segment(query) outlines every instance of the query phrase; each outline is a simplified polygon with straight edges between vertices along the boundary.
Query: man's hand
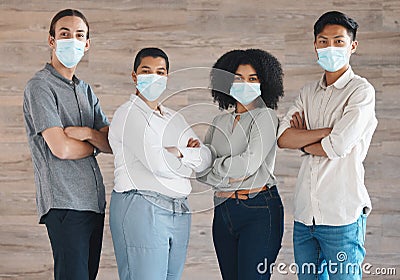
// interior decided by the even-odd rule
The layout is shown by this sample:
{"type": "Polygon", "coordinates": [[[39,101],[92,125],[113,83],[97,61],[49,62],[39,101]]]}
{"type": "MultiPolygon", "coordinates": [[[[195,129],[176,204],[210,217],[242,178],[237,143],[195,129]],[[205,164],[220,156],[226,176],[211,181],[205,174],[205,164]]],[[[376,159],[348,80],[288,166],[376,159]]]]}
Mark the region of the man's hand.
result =
{"type": "Polygon", "coordinates": [[[192,148],[199,148],[200,146],[200,141],[197,139],[190,138],[188,141],[187,146],[187,147],[192,148]]]}
{"type": "Polygon", "coordinates": [[[91,138],[91,129],[88,127],[71,126],[64,129],[64,133],[69,137],[80,141],[86,141],[91,138]]]}
{"type": "Polygon", "coordinates": [[[292,118],[290,122],[292,128],[303,129],[307,129],[305,122],[305,119],[304,110],[301,115],[299,114],[301,113],[297,112],[296,113],[292,115],[292,118]]]}

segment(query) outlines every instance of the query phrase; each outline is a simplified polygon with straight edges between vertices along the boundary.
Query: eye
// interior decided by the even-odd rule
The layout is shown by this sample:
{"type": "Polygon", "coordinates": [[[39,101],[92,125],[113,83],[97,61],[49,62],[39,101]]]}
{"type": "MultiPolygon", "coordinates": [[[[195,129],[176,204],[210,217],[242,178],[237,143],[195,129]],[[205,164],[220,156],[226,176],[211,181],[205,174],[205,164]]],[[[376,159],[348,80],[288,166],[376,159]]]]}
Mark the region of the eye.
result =
{"type": "Polygon", "coordinates": [[[77,35],[79,38],[84,38],[85,36],[85,34],[81,33],[77,35]]]}
{"type": "Polygon", "coordinates": [[[161,76],[165,75],[165,72],[163,71],[157,71],[157,73],[156,74],[161,76]]]}
{"type": "Polygon", "coordinates": [[[249,81],[253,82],[257,82],[258,81],[258,77],[251,77],[250,76],[249,81]]]}
{"type": "Polygon", "coordinates": [[[236,75],[234,77],[234,82],[242,82],[243,81],[241,77],[236,75]]]}

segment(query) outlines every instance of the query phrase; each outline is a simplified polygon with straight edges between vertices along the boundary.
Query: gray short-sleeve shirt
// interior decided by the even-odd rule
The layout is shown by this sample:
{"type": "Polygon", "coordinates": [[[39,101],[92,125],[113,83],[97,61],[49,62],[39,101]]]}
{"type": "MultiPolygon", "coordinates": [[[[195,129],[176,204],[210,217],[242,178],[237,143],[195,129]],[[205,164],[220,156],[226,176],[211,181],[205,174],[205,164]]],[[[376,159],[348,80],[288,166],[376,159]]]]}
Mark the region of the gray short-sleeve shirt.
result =
{"type": "Polygon", "coordinates": [[[101,109],[99,101],[88,84],[74,76],[72,81],[61,76],[50,64],[46,64],[45,68],[36,73],[32,79],[27,83],[24,94],[23,110],[29,145],[31,150],[37,194],[36,199],[39,218],[41,219],[51,208],[93,211],[97,213],[105,213],[105,189],[99,167],[95,157],[91,156],[76,160],[62,160],[53,155],[41,134],[45,129],[53,127],[84,126],[98,130],[109,125],[109,121],[101,109]]]}

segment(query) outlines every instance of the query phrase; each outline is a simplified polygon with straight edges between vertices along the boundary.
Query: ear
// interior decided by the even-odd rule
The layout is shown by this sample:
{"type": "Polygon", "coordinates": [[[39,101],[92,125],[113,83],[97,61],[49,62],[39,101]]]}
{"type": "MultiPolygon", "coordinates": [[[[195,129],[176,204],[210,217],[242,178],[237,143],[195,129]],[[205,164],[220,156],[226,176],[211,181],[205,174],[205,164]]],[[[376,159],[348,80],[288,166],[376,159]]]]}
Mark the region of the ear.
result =
{"type": "Polygon", "coordinates": [[[137,76],[135,72],[136,71],[132,71],[131,75],[133,80],[136,85],[137,82],[137,76]]]}
{"type": "Polygon", "coordinates": [[[85,52],[89,50],[91,41],[91,39],[87,39],[86,41],[85,50],[84,49],[85,52]]]}
{"type": "Polygon", "coordinates": [[[50,35],[48,37],[48,45],[49,45],[51,49],[55,49],[56,48],[56,44],[55,40],[56,42],[55,38],[50,35]]]}
{"type": "Polygon", "coordinates": [[[355,53],[358,46],[358,40],[357,42],[356,40],[352,42],[351,47],[351,54],[355,53]]]}
{"type": "Polygon", "coordinates": [[[314,51],[316,55],[316,56],[318,60],[318,54],[317,50],[316,41],[314,41],[314,51]]]}

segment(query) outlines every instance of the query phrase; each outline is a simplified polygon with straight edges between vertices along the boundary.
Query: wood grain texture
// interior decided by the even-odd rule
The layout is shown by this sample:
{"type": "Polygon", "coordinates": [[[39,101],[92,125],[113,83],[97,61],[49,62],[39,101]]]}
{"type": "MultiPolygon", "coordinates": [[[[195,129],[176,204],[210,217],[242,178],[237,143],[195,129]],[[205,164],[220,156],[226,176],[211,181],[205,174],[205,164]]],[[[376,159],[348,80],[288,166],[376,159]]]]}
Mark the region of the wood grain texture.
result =
{"type": "MultiPolygon", "coordinates": [[[[360,26],[358,35],[359,47],[351,62],[355,72],[367,78],[376,87],[376,106],[379,122],[366,162],[366,183],[372,199],[374,209],[368,220],[366,245],[367,253],[366,261],[377,267],[396,267],[400,274],[400,217],[399,202],[400,128],[399,102],[400,80],[400,0],[365,0],[361,1],[337,0],[320,1],[310,0],[270,0],[266,1],[202,0],[141,1],[135,0],[111,1],[48,1],[0,0],[0,127],[2,131],[0,137],[0,279],[52,279],[52,257],[45,227],[37,224],[32,165],[23,122],[22,103],[25,84],[49,59],[50,51],[47,45],[48,28],[52,16],[61,9],[71,7],[81,10],[89,20],[93,46],[79,65],[77,75],[92,85],[101,102],[103,108],[110,120],[115,109],[127,100],[133,89],[130,73],[134,56],[139,49],[150,46],[162,47],[169,55],[174,78],[185,90],[167,100],[166,105],[182,112],[191,124],[209,120],[219,111],[213,104],[205,80],[207,71],[182,68],[211,67],[217,58],[228,50],[240,48],[261,48],[269,51],[279,58],[284,69],[285,97],[279,104],[278,115],[282,117],[297,95],[299,88],[306,82],[320,77],[321,71],[314,58],[312,25],[325,10],[340,10],[355,18],[360,26]]],[[[194,214],[189,249],[183,279],[221,279],[212,243],[211,230],[212,210],[194,214]]],[[[299,152],[279,150],[276,167],[280,190],[285,206],[285,234],[278,262],[293,263],[292,231],[292,195],[300,161],[299,152]]],[[[98,280],[118,279],[116,265],[108,223],[107,213],[103,250],[98,280]]],[[[211,192],[194,181],[191,203],[195,210],[211,208],[211,192]]],[[[101,154],[99,159],[107,190],[107,201],[113,187],[113,157],[101,154]]],[[[272,279],[296,279],[294,275],[275,274],[272,279]]],[[[201,137],[204,133],[206,126],[200,124],[194,127],[201,137]]],[[[383,279],[372,275],[365,275],[364,279],[383,279]]],[[[399,279],[393,276],[384,279],[399,279]]]]}

